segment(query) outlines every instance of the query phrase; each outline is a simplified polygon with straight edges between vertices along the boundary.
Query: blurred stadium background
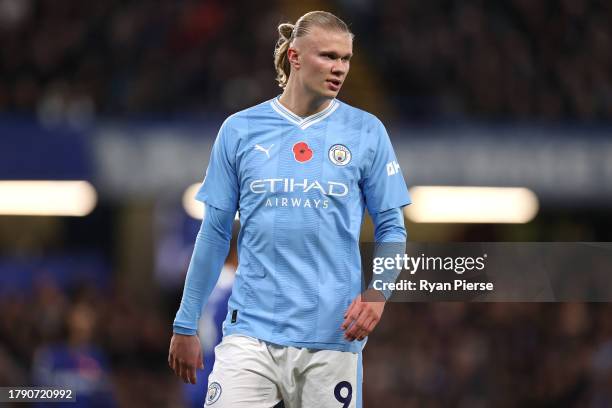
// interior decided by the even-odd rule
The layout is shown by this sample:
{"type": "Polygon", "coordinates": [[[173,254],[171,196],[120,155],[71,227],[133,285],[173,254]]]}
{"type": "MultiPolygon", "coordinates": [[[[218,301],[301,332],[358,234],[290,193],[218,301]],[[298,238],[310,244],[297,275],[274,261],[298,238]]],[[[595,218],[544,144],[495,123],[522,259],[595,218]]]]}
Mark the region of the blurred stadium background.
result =
{"type": "MultiPolygon", "coordinates": [[[[388,127],[408,185],[527,187],[538,199],[533,215],[519,222],[426,222],[408,218],[409,239],[424,242],[477,241],[610,241],[612,224],[612,3],[605,0],[456,0],[409,1],[340,0],[332,1],[106,0],[92,3],[75,0],[0,0],[0,334],[0,386],[60,384],[76,388],[80,406],[164,407],[195,406],[203,396],[206,378],[201,375],[199,390],[183,386],[166,365],[167,347],[199,221],[188,214],[183,203],[187,187],[201,180],[216,132],[226,115],[279,94],[271,60],[277,25],[315,9],[330,10],[348,22],[356,34],[354,63],[340,99],[377,114],[388,127]],[[88,181],[57,201],[58,184],[38,188],[29,197],[23,180],[88,181]],[[27,196],[38,212],[76,203],[73,216],[18,215],[27,196]]],[[[606,303],[532,304],[388,304],[383,320],[367,344],[365,359],[365,407],[612,406],[612,307],[606,303]]],[[[210,348],[219,337],[214,327],[228,293],[225,284],[208,316],[205,344],[210,348]]],[[[372,238],[371,224],[365,224],[364,241],[372,238]]]]}

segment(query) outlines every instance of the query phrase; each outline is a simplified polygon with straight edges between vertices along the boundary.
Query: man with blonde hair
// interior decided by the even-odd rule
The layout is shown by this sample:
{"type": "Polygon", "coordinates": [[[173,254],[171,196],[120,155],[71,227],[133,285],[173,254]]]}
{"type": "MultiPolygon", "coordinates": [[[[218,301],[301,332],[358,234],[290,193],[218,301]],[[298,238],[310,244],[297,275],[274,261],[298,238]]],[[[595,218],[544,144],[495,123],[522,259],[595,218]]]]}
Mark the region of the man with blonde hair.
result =
{"type": "Polygon", "coordinates": [[[366,302],[362,297],[359,235],[366,206],[374,222],[376,242],[405,243],[406,237],[401,208],[411,202],[385,127],[375,116],[335,99],[348,75],[352,51],[353,35],[344,22],[329,12],[316,11],[305,14],[294,24],[280,24],[274,60],[282,95],[230,116],[223,124],[214,145],[205,179],[196,197],[205,204],[205,216],[197,238],[170,347],[169,364],[184,381],[196,383],[195,371],[202,363],[199,340],[195,334],[200,311],[215,284],[228,249],[232,221],[237,210],[242,224],[238,242],[239,264],[223,328],[224,338],[215,350],[215,363],[209,379],[206,406],[269,408],[283,400],[286,407],[359,407],[361,384],[361,351],[367,338],[381,318],[388,292],[367,291],[379,297],[379,302],[366,302]]]}

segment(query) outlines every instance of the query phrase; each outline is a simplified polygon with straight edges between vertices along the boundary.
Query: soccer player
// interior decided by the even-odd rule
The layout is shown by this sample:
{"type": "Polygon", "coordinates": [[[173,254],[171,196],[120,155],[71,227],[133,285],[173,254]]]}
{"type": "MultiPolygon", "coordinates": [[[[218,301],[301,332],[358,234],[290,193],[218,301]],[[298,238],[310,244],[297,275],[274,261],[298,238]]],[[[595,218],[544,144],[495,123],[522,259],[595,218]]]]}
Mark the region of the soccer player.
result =
{"type": "Polygon", "coordinates": [[[223,341],[215,348],[215,363],[209,379],[206,406],[269,408],[283,400],[285,407],[359,407],[361,352],[367,336],[379,322],[389,293],[380,293],[368,288],[369,294],[378,295],[379,302],[364,301],[362,294],[359,234],[366,206],[374,222],[376,242],[405,242],[406,236],[401,208],[411,202],[386,130],[377,117],[335,99],[350,69],[353,35],[344,22],[332,14],[316,10],[303,16],[294,24],[281,24],[274,59],[282,95],[230,116],[221,127],[213,148],[206,176],[196,198],[205,203],[205,216],[197,237],[170,346],[168,361],[174,372],[186,382],[196,383],[195,370],[202,365],[201,350],[196,331],[201,306],[214,286],[228,249],[232,221],[238,210],[241,226],[238,241],[239,263],[225,321],[223,341]]]}

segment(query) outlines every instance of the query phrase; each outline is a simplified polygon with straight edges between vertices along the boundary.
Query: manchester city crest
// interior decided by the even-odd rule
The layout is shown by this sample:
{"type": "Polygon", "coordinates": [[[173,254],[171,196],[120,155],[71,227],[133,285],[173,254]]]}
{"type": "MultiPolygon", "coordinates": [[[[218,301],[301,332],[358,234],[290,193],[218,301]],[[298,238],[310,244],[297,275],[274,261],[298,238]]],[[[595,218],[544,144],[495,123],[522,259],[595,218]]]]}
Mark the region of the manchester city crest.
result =
{"type": "Polygon", "coordinates": [[[330,161],[336,165],[341,166],[345,166],[350,162],[351,158],[351,153],[349,149],[345,146],[341,144],[336,144],[331,147],[329,151],[329,157],[330,161]]]}
{"type": "Polygon", "coordinates": [[[206,397],[205,405],[211,405],[215,403],[220,397],[221,395],[222,389],[220,384],[216,382],[212,382],[208,387],[208,391],[206,397]]]}

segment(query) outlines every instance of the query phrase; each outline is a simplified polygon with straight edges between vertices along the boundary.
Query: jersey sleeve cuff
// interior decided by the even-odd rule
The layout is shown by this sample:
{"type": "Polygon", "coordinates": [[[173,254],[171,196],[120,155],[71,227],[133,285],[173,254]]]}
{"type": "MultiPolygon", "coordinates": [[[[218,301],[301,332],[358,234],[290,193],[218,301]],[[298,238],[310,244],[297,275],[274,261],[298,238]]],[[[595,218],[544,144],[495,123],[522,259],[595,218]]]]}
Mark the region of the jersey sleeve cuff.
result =
{"type": "Polygon", "coordinates": [[[198,330],[186,328],[174,325],[173,328],[173,333],[183,335],[196,335],[198,330]]]}

